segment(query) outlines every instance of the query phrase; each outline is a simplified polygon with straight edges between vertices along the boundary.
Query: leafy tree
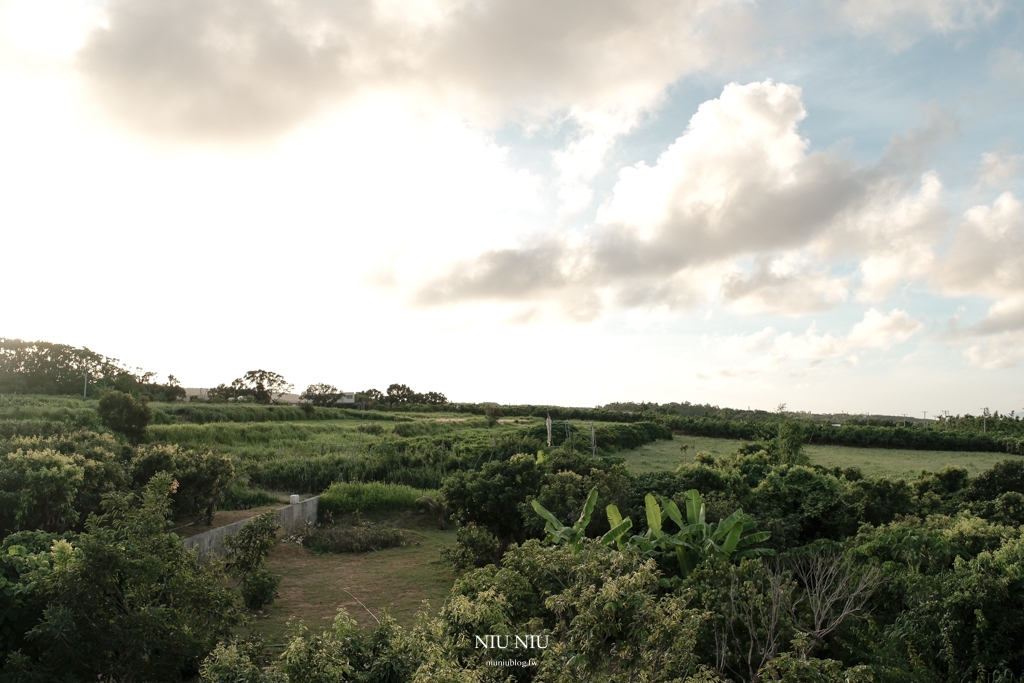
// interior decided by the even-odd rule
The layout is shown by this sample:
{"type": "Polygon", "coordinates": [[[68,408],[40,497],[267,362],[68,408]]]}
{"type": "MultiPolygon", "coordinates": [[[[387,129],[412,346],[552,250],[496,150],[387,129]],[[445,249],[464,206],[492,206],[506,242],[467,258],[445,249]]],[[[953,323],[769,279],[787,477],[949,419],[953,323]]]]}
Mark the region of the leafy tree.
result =
{"type": "Polygon", "coordinates": [[[417,395],[411,388],[403,384],[392,384],[387,388],[384,400],[390,406],[411,403],[415,403],[417,395]]]}
{"type": "Polygon", "coordinates": [[[225,575],[216,565],[198,562],[194,552],[185,550],[177,536],[166,531],[173,485],[170,475],[155,476],[141,497],[121,494],[107,498],[103,515],[90,517],[85,530],[74,542],[56,541],[51,552],[52,569],[33,575],[48,603],[44,619],[28,633],[40,646],[39,655],[10,658],[6,671],[15,667],[41,680],[104,680],[117,682],[185,680],[198,674],[200,661],[239,623],[235,592],[223,586],[225,575]]]}
{"type": "Polygon", "coordinates": [[[458,471],[443,481],[441,496],[455,520],[461,524],[473,523],[486,528],[505,545],[525,540],[527,530],[522,514],[529,499],[537,495],[544,475],[533,455],[517,454],[508,461],[485,463],[480,471],[458,471]]]}
{"type": "Polygon", "coordinates": [[[40,530],[59,533],[75,526],[79,518],[79,512],[75,504],[84,481],[84,459],[80,456],[67,456],[55,451],[47,449],[40,451],[18,451],[0,458],[0,529],[7,533],[17,530],[40,530]]]}
{"type": "Polygon", "coordinates": [[[209,452],[200,452],[183,449],[175,445],[148,445],[139,447],[129,465],[132,479],[139,488],[160,472],[171,474],[178,483],[171,499],[173,503],[172,511],[175,517],[205,513],[205,523],[210,526],[217,508],[235,475],[234,467],[230,457],[209,452]]]}
{"type": "Polygon", "coordinates": [[[271,574],[265,568],[265,561],[275,542],[276,531],[280,528],[277,512],[270,511],[257,517],[246,524],[235,534],[226,539],[224,545],[226,550],[225,567],[228,573],[235,578],[239,585],[247,608],[258,609],[272,602],[277,596],[277,589],[282,578],[271,574]]]}
{"type": "Polygon", "coordinates": [[[248,399],[263,404],[269,404],[292,389],[293,385],[287,382],[283,376],[273,372],[264,370],[249,370],[243,377],[235,379],[230,386],[220,385],[210,391],[211,398],[236,399],[248,399]]]}
{"type": "Polygon", "coordinates": [[[299,397],[315,406],[320,406],[329,407],[337,405],[341,401],[343,394],[335,386],[323,383],[309,385],[299,397]]]}
{"type": "Polygon", "coordinates": [[[138,443],[144,437],[145,429],[152,419],[152,412],[145,401],[137,400],[129,394],[115,390],[104,393],[99,400],[98,413],[103,424],[114,431],[124,434],[132,443],[138,443]]]}
{"type": "Polygon", "coordinates": [[[420,396],[420,402],[430,405],[443,405],[449,403],[448,399],[443,393],[431,391],[425,393],[420,396]]]}

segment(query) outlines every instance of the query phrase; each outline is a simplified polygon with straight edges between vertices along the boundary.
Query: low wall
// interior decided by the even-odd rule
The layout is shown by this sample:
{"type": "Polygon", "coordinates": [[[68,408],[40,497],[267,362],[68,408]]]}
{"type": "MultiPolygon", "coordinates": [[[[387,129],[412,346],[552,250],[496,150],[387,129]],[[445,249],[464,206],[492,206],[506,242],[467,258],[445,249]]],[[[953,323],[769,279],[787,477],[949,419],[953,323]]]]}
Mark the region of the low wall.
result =
{"type": "MultiPolygon", "coordinates": [[[[238,532],[253,518],[249,518],[184,539],[184,545],[186,549],[196,549],[199,554],[213,554],[222,555],[224,540],[238,532]]],[[[281,526],[285,533],[293,533],[303,530],[307,524],[315,524],[317,519],[318,495],[298,503],[289,505],[277,510],[281,526]]]]}

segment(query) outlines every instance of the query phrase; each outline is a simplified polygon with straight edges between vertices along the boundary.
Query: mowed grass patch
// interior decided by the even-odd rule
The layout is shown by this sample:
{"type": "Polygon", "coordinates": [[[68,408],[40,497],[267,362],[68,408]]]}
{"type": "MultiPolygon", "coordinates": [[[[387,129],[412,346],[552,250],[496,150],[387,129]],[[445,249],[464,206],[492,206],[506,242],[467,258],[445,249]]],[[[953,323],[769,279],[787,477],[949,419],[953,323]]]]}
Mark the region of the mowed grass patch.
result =
{"type": "Polygon", "coordinates": [[[857,448],[827,445],[809,445],[804,448],[813,463],[827,467],[858,468],[866,475],[916,479],[922,470],[935,472],[947,465],[953,465],[966,468],[972,478],[984,472],[1000,461],[1021,456],[1003,453],[981,452],[931,451],[857,448]]]}
{"type": "MultiPolygon", "coordinates": [[[[1018,456],[1002,453],[881,449],[811,444],[805,447],[805,452],[814,464],[826,467],[859,468],[865,475],[916,479],[921,470],[936,472],[947,464],[965,467],[973,478],[1000,461],[1018,456]]],[[[684,436],[677,435],[673,441],[659,441],[634,449],[617,453],[617,457],[622,457],[633,474],[661,471],[674,471],[681,462],[692,462],[695,454],[700,451],[710,452],[716,458],[733,454],[745,442],[740,440],[684,436]],[[690,445],[684,453],[679,447],[683,445],[690,445]]]]}
{"type": "Polygon", "coordinates": [[[626,450],[615,453],[615,457],[622,457],[631,473],[638,474],[659,471],[673,471],[683,462],[692,462],[697,452],[707,451],[717,458],[735,453],[743,442],[739,440],[684,436],[676,435],[672,441],[659,440],[634,449],[626,450]],[[685,451],[680,447],[689,446],[685,451]]]}
{"type": "Polygon", "coordinates": [[[429,601],[431,614],[438,613],[456,578],[450,567],[440,561],[440,550],[455,543],[455,531],[439,531],[430,517],[413,513],[376,517],[376,521],[387,521],[405,532],[407,546],[366,553],[318,554],[293,543],[278,543],[271,552],[266,565],[270,571],[282,576],[278,599],[266,609],[266,616],[257,620],[256,626],[272,644],[284,642],[289,618],[301,619],[314,633],[329,629],[339,607],[344,607],[363,628],[375,627],[376,622],[365,609],[378,616],[385,607],[403,627],[411,627],[425,600],[429,601]]]}

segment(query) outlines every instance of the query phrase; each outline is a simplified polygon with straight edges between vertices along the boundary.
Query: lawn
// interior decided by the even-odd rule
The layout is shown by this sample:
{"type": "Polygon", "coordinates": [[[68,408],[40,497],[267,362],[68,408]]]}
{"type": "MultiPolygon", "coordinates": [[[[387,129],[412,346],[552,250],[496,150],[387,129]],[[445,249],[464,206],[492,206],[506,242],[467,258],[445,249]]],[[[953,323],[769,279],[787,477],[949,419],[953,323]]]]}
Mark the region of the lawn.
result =
{"type": "MultiPolygon", "coordinates": [[[[805,451],[813,463],[827,467],[857,467],[867,475],[916,478],[921,470],[936,471],[947,463],[967,468],[972,477],[990,468],[999,461],[1020,456],[997,453],[944,451],[898,450],[815,445],[805,446],[805,451]]],[[[657,471],[672,471],[682,462],[691,462],[698,451],[707,451],[717,458],[735,452],[744,441],[703,437],[677,436],[672,441],[658,441],[633,450],[618,452],[617,456],[624,458],[630,471],[635,474],[657,471]],[[684,452],[680,449],[683,445],[691,446],[684,452]]]]}
{"type": "Polygon", "coordinates": [[[386,609],[405,627],[411,626],[427,600],[432,614],[437,614],[457,577],[452,570],[440,561],[439,550],[456,542],[454,530],[440,531],[427,516],[415,513],[399,513],[373,519],[386,519],[406,532],[407,546],[366,553],[316,554],[294,543],[279,542],[272,550],[267,563],[268,570],[283,577],[279,597],[257,621],[257,627],[271,644],[283,642],[289,619],[296,617],[316,632],[329,628],[339,607],[343,607],[364,627],[376,626],[375,615],[386,609]]]}

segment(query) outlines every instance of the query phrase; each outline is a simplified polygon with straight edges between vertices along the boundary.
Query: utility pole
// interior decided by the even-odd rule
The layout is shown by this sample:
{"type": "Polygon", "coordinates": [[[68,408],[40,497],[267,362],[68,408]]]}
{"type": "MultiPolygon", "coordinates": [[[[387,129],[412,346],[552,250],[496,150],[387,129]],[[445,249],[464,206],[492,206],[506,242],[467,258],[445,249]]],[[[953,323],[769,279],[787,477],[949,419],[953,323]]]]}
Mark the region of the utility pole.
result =
{"type": "Polygon", "coordinates": [[[552,422],[549,412],[546,419],[547,439],[547,444],[548,448],[552,448],[552,422]]]}
{"type": "Polygon", "coordinates": [[[923,413],[923,417],[926,422],[927,419],[927,411],[922,411],[923,413]]]}
{"type": "Polygon", "coordinates": [[[87,376],[88,378],[87,370],[87,366],[83,366],[83,399],[87,399],[87,376]]]}
{"type": "Polygon", "coordinates": [[[596,434],[593,421],[592,420],[590,424],[591,432],[591,437],[592,457],[597,457],[597,453],[596,434]]]}
{"type": "Polygon", "coordinates": [[[989,410],[986,406],[983,410],[983,434],[987,434],[987,418],[990,414],[989,410]]]}

